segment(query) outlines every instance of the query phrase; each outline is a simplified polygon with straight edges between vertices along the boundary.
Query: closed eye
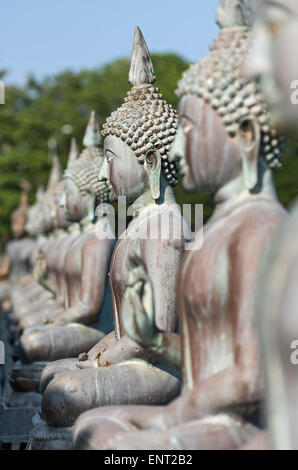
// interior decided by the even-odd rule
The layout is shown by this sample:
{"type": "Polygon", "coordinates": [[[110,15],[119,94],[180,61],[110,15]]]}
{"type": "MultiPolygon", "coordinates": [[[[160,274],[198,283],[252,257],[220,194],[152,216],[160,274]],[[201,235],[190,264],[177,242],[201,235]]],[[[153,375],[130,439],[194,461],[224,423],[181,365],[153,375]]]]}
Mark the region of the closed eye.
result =
{"type": "Polygon", "coordinates": [[[285,27],[290,19],[295,13],[290,11],[288,8],[282,5],[278,1],[277,4],[274,0],[269,2],[267,7],[265,11],[264,20],[268,31],[273,37],[278,35],[285,27]]]}
{"type": "Polygon", "coordinates": [[[279,34],[284,28],[286,24],[286,22],[281,20],[277,21],[272,21],[267,23],[267,28],[269,32],[272,36],[275,36],[279,34]]]}
{"type": "Polygon", "coordinates": [[[111,151],[112,150],[106,149],[105,152],[105,157],[107,160],[108,164],[110,164],[113,158],[117,156],[111,151]]]}
{"type": "Polygon", "coordinates": [[[194,122],[188,118],[184,116],[183,115],[181,122],[182,127],[184,135],[186,136],[194,127],[194,122]]]}

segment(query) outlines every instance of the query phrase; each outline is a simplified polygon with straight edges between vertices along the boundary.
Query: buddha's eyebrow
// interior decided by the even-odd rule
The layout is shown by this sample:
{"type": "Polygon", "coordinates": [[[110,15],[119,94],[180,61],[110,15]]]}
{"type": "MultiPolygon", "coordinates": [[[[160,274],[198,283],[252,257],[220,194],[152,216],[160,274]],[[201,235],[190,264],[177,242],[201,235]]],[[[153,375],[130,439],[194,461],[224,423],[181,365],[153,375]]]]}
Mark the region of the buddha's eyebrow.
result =
{"type": "Polygon", "coordinates": [[[105,155],[107,151],[108,152],[112,154],[114,154],[112,155],[116,157],[117,156],[113,151],[108,148],[107,147],[104,151],[105,155]]]}
{"type": "Polygon", "coordinates": [[[266,5],[267,6],[269,6],[277,8],[282,10],[288,14],[291,15],[295,15],[296,17],[297,13],[293,10],[292,10],[288,7],[285,5],[281,4],[281,2],[279,1],[271,0],[267,0],[266,5]]]}
{"type": "Polygon", "coordinates": [[[189,121],[194,125],[196,125],[196,121],[191,117],[185,113],[184,112],[181,116],[180,121],[183,119],[187,119],[189,121]]]}

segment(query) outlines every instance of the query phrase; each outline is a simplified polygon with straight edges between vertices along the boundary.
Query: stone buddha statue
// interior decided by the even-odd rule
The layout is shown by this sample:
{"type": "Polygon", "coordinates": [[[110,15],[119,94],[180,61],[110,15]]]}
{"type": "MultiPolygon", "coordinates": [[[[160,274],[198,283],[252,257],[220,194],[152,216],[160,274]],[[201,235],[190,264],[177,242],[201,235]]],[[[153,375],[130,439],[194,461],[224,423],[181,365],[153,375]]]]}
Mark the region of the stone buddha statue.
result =
{"type": "MultiPolygon", "coordinates": [[[[42,287],[33,279],[32,274],[25,277],[14,288],[9,290],[9,297],[11,301],[13,309],[12,310],[12,319],[17,322],[18,320],[18,309],[23,307],[25,297],[27,296],[28,301],[35,299],[35,296],[41,295],[43,291],[42,287]]],[[[30,264],[32,269],[35,263],[35,258],[39,248],[40,242],[40,237],[43,231],[43,225],[40,220],[39,215],[40,212],[39,207],[41,200],[45,192],[39,188],[36,194],[36,201],[28,210],[28,215],[26,225],[26,231],[30,237],[36,241],[34,250],[31,255],[30,264]]]]}
{"type": "MultiPolygon", "coordinates": [[[[136,27],[129,79],[132,87],[120,108],[109,117],[103,127],[104,143],[104,161],[98,178],[110,188],[110,200],[125,196],[130,206],[132,220],[117,242],[113,254],[110,270],[110,281],[113,309],[114,331],[102,340],[81,360],[58,361],[47,366],[42,374],[41,387],[43,392],[42,415],[49,425],[57,427],[70,426],[81,412],[94,407],[116,404],[164,404],[179,394],[180,386],[179,374],[169,367],[163,365],[161,359],[128,337],[125,332],[123,322],[124,310],[131,307],[125,303],[124,296],[129,274],[129,257],[131,252],[137,251],[151,278],[156,300],[156,326],[166,334],[175,336],[177,319],[174,296],[177,272],[188,230],[175,201],[172,187],[176,185],[178,176],[177,163],[169,161],[169,152],[176,133],[177,123],[177,112],[164,99],[159,89],[154,86],[155,76],[149,52],[140,29],[136,27]]],[[[40,432],[36,438],[40,440],[40,432]]]]}
{"type": "Polygon", "coordinates": [[[213,195],[215,206],[214,214],[197,234],[191,250],[185,254],[179,269],[176,287],[181,343],[164,336],[152,323],[158,313],[156,293],[152,289],[151,274],[135,256],[130,271],[131,277],[126,289],[126,298],[133,307],[133,314],[124,317],[124,330],[133,340],[163,354],[164,360],[180,362],[183,374],[183,387],[180,396],[166,406],[153,407],[139,406],[117,406],[92,410],[82,414],[75,424],[73,433],[75,446],[80,449],[237,449],[251,441],[258,432],[258,413],[263,392],[254,310],[256,283],[260,262],[276,229],[285,217],[285,212],[277,200],[273,179],[273,170],[280,167],[281,142],[269,122],[269,116],[257,84],[242,79],[242,67],[249,48],[251,35],[252,3],[248,1],[225,1],[219,3],[217,21],[222,30],[206,56],[187,70],[178,86],[180,124],[171,154],[173,161],[179,160],[185,190],[195,192],[208,192],[213,195]]]}
{"type": "MultiPolygon", "coordinates": [[[[44,317],[61,311],[64,305],[63,268],[63,262],[67,244],[72,242],[80,233],[79,226],[75,223],[75,230],[70,226],[70,222],[66,219],[64,211],[60,204],[60,200],[64,190],[64,181],[62,177],[62,169],[58,157],[54,155],[52,167],[46,192],[38,190],[36,202],[29,210],[27,226],[28,233],[37,238],[37,248],[33,256],[34,266],[30,282],[24,283],[11,293],[13,309],[11,319],[16,323],[19,330],[25,328],[27,323],[39,321],[43,325],[44,317]]],[[[20,357],[24,362],[18,361],[11,370],[10,382],[14,390],[23,392],[32,391],[39,391],[39,383],[42,370],[46,364],[46,360],[32,364],[27,364],[27,359],[22,353],[20,357]]],[[[79,157],[79,150],[73,138],[68,161],[68,166],[79,157]]]]}
{"type": "Polygon", "coordinates": [[[98,181],[97,177],[103,160],[102,153],[98,147],[99,143],[99,134],[94,112],[92,112],[83,142],[85,147],[79,158],[69,165],[65,173],[65,190],[60,202],[65,211],[67,218],[73,221],[80,221],[80,231],[76,230],[73,236],[63,240],[59,247],[54,250],[53,264],[53,273],[59,277],[61,267],[63,271],[63,277],[60,288],[63,293],[63,305],[58,308],[54,308],[41,313],[42,326],[32,322],[38,321],[38,314],[29,314],[29,319],[32,323],[24,331],[20,340],[22,349],[28,360],[35,361],[52,360],[74,356],[89,349],[111,329],[103,332],[99,330],[98,318],[102,312],[105,299],[107,272],[114,243],[113,239],[96,237],[101,227],[107,224],[105,217],[95,215],[96,203],[107,200],[107,186],[98,181]],[[95,328],[84,326],[85,323],[93,324],[95,328]]]}
{"type": "Polygon", "coordinates": [[[11,229],[14,239],[7,246],[5,255],[0,270],[0,279],[9,279],[13,284],[25,277],[29,272],[31,267],[30,264],[30,256],[34,248],[34,240],[28,237],[25,226],[26,226],[29,204],[29,196],[30,186],[28,182],[24,180],[20,184],[21,190],[20,201],[19,205],[11,215],[11,229]]]}
{"type": "MultiPolygon", "coordinates": [[[[298,336],[297,299],[298,247],[297,239],[298,221],[298,207],[296,202],[292,208],[290,216],[280,228],[275,236],[264,262],[258,284],[257,311],[260,319],[259,324],[266,389],[266,408],[269,431],[267,436],[259,436],[250,448],[271,448],[281,450],[292,450],[298,448],[297,418],[298,417],[297,382],[297,342],[298,336]]],[[[246,68],[247,75],[258,79],[263,90],[275,124],[287,134],[297,139],[298,118],[297,103],[297,63],[293,58],[297,40],[298,14],[298,0],[271,1],[263,0],[257,4],[257,15],[254,33],[254,46],[246,68]]]]}
{"type": "MultiPolygon", "coordinates": [[[[36,222],[30,220],[28,226],[29,230],[41,231],[48,234],[47,237],[37,243],[37,250],[40,256],[43,252],[46,267],[51,267],[54,256],[61,240],[61,236],[66,233],[64,229],[67,227],[67,221],[58,218],[58,202],[57,195],[61,192],[62,176],[62,168],[57,155],[53,156],[53,162],[46,193],[42,195],[37,202],[36,206],[32,208],[32,217],[36,217],[36,222]]],[[[42,322],[42,316],[45,310],[58,308],[57,302],[61,308],[61,302],[57,295],[50,268],[47,274],[49,279],[43,279],[40,284],[41,279],[32,280],[30,284],[22,287],[12,295],[13,305],[13,312],[12,319],[18,323],[18,327],[22,329],[39,318],[42,322]]]]}

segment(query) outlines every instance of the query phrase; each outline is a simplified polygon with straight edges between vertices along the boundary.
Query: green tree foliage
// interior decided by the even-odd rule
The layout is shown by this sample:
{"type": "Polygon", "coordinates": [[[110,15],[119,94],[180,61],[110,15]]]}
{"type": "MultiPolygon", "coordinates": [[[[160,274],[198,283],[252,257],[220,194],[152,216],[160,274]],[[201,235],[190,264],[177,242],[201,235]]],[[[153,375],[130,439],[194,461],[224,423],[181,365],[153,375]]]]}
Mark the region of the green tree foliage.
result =
{"type": "MultiPolygon", "coordinates": [[[[12,211],[19,203],[19,181],[24,178],[32,184],[31,200],[34,201],[34,194],[39,183],[46,184],[52,161],[48,155],[48,141],[52,138],[57,140],[58,152],[63,164],[66,163],[71,135],[76,136],[80,146],[91,109],[96,110],[100,127],[109,114],[119,106],[130,87],[127,80],[129,67],[129,59],[120,59],[94,70],[83,70],[77,73],[68,70],[38,82],[34,76],[29,77],[24,88],[6,85],[6,104],[0,106],[0,235],[9,234],[9,219],[12,211]],[[71,134],[66,134],[67,124],[72,126],[71,134]]],[[[166,99],[177,107],[177,99],[174,93],[177,82],[188,65],[184,59],[174,54],[153,54],[152,58],[158,79],[156,85],[160,87],[166,99]]],[[[278,193],[283,204],[287,205],[298,195],[298,169],[297,146],[292,141],[286,148],[284,169],[276,177],[278,193]]],[[[203,203],[205,219],[209,216],[212,210],[211,198],[207,195],[194,195],[185,193],[180,184],[176,190],[179,203],[203,203]]],[[[5,80],[6,73],[3,69],[0,73],[0,79],[5,80]]]]}
{"type": "MultiPolygon", "coordinates": [[[[91,110],[96,110],[99,123],[101,127],[107,116],[121,104],[126,93],[131,88],[128,83],[129,59],[121,59],[94,70],[83,70],[77,73],[67,70],[55,76],[46,78],[40,82],[33,76],[29,77],[24,88],[6,85],[6,103],[0,107],[0,234],[9,234],[9,218],[12,211],[18,204],[19,196],[19,181],[23,178],[27,179],[32,185],[32,202],[34,199],[34,194],[39,183],[46,184],[51,164],[51,159],[48,155],[48,140],[54,138],[57,142],[59,155],[64,165],[66,163],[71,134],[77,137],[80,145],[91,110]],[[72,125],[72,131],[70,135],[65,132],[65,125],[72,125]]],[[[185,60],[174,54],[153,55],[152,58],[158,79],[157,84],[162,90],[166,99],[176,107],[177,101],[174,90],[178,80],[188,64],[185,60]]],[[[0,72],[0,76],[5,82],[5,71],[0,72]]]]}

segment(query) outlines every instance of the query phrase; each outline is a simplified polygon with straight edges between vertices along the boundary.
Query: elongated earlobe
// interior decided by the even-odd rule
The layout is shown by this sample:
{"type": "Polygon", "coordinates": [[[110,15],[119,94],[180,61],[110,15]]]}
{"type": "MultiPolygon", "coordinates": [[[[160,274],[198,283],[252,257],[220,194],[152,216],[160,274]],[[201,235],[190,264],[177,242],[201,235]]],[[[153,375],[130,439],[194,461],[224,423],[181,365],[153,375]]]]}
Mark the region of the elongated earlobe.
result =
{"type": "Polygon", "coordinates": [[[160,196],[160,187],[161,165],[161,157],[159,153],[155,150],[149,150],[145,156],[145,160],[144,167],[148,175],[149,179],[152,198],[156,201],[160,196]]]}
{"type": "Polygon", "coordinates": [[[87,207],[88,213],[88,217],[91,222],[93,222],[95,218],[96,214],[96,198],[95,194],[91,193],[93,194],[88,194],[87,207]]]}
{"type": "Polygon", "coordinates": [[[242,163],[245,185],[248,190],[252,190],[256,186],[258,182],[258,162],[260,146],[261,134],[259,125],[257,121],[254,117],[245,117],[240,123],[238,133],[238,141],[242,159],[242,163]]]}

